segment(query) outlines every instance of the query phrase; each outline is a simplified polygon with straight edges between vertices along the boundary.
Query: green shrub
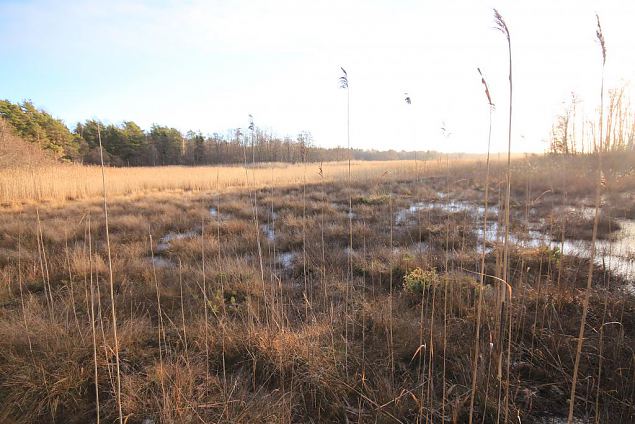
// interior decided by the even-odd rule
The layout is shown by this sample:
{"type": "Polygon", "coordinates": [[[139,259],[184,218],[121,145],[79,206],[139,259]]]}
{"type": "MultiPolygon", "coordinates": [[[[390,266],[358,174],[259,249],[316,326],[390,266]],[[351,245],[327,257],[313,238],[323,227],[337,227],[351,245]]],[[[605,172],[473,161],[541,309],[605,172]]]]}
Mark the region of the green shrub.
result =
{"type": "Polygon", "coordinates": [[[440,279],[437,273],[434,269],[424,270],[418,267],[404,275],[404,290],[410,294],[421,295],[425,289],[430,287],[439,283],[440,279]]]}

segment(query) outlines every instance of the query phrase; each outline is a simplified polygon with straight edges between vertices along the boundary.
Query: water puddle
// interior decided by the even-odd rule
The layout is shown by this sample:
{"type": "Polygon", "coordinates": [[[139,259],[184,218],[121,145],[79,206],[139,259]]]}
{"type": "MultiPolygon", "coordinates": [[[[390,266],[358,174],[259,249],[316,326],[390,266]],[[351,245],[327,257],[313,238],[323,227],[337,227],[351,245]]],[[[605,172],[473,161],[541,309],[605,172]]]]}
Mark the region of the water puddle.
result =
{"type": "Polygon", "coordinates": [[[216,207],[210,207],[209,210],[209,214],[212,219],[213,217],[215,221],[221,220],[228,220],[232,218],[233,216],[232,214],[223,212],[219,212],[218,208],[216,207]]]}
{"type": "Polygon", "coordinates": [[[297,253],[293,252],[282,252],[278,254],[277,260],[280,265],[284,268],[286,269],[290,268],[293,264],[294,261],[297,256],[297,253]]]}
{"type": "MultiPolygon", "coordinates": [[[[620,219],[616,221],[621,225],[621,230],[612,235],[610,239],[596,240],[595,245],[596,249],[594,262],[597,266],[601,266],[630,283],[626,290],[635,294],[635,220],[620,219]]],[[[592,249],[591,241],[567,239],[563,241],[554,240],[546,234],[536,230],[531,230],[524,234],[509,233],[509,239],[512,244],[528,248],[535,248],[543,246],[560,250],[562,254],[587,259],[591,257],[592,249]]],[[[487,245],[498,242],[502,242],[503,234],[499,234],[499,227],[497,222],[491,222],[484,233],[482,228],[475,229],[479,245],[482,249],[484,239],[487,253],[493,249],[487,245]]]]}
{"type": "Polygon", "coordinates": [[[272,224],[262,224],[260,227],[262,231],[267,239],[268,240],[272,242],[275,241],[276,236],[275,231],[275,230],[272,224]]]}
{"type": "MultiPolygon", "coordinates": [[[[405,224],[411,216],[415,215],[421,211],[425,211],[436,210],[447,213],[455,213],[464,212],[477,217],[482,217],[485,212],[485,208],[486,207],[465,201],[452,200],[444,203],[425,201],[427,202],[416,202],[409,207],[401,210],[396,213],[395,222],[398,225],[405,224]]],[[[496,216],[498,213],[498,207],[494,206],[489,206],[488,209],[491,216],[496,216]]]]}
{"type": "MultiPolygon", "coordinates": [[[[612,273],[623,278],[629,282],[631,287],[630,290],[635,291],[635,220],[616,219],[621,228],[619,231],[612,235],[612,239],[596,241],[595,264],[609,269],[612,273]]],[[[580,240],[565,240],[563,248],[563,253],[567,255],[574,255],[580,257],[589,258],[591,255],[592,246],[590,241],[580,240]]],[[[551,242],[552,246],[556,247],[560,246],[560,242],[551,242]]]]}
{"type": "MultiPolygon", "coordinates": [[[[436,202],[417,202],[408,207],[397,212],[395,219],[397,225],[405,225],[411,217],[422,211],[439,210],[446,213],[467,213],[474,218],[475,232],[479,251],[491,252],[494,244],[502,242],[504,235],[495,217],[499,214],[499,209],[496,205],[488,207],[488,214],[492,219],[484,230],[479,222],[486,211],[484,206],[466,201],[453,200],[444,203],[436,202]]],[[[594,261],[596,265],[604,267],[630,283],[626,290],[635,294],[635,220],[616,219],[621,229],[614,234],[609,239],[596,241],[596,252],[594,261]]],[[[535,248],[543,246],[547,246],[552,249],[560,249],[562,254],[582,258],[591,258],[591,241],[567,239],[563,242],[553,239],[546,233],[533,228],[523,233],[512,233],[508,235],[510,243],[527,248],[535,248]]],[[[594,208],[583,206],[579,207],[569,206],[554,209],[554,213],[561,213],[574,214],[588,220],[593,219],[595,212],[594,208]]]]}
{"type": "Polygon", "coordinates": [[[588,221],[592,221],[595,216],[595,208],[586,206],[574,206],[570,205],[568,206],[559,206],[554,209],[554,213],[560,215],[564,214],[576,216],[588,221]]]}
{"type": "Polygon", "coordinates": [[[170,247],[172,242],[176,240],[180,240],[184,239],[193,238],[199,235],[198,230],[193,230],[183,233],[179,233],[171,232],[162,237],[156,247],[155,252],[159,253],[167,251],[170,247]]]}
{"type": "Polygon", "coordinates": [[[145,258],[149,263],[153,265],[157,268],[171,268],[175,267],[175,264],[170,260],[164,257],[160,256],[156,256],[152,257],[147,257],[145,258]]]}
{"type": "Polygon", "coordinates": [[[171,260],[161,255],[169,250],[173,241],[193,238],[200,235],[200,229],[196,229],[182,233],[171,232],[161,237],[154,251],[154,257],[149,256],[144,259],[157,268],[172,268],[176,266],[171,260]]]}
{"type": "Polygon", "coordinates": [[[349,205],[348,203],[344,204],[340,203],[334,203],[335,208],[344,213],[347,219],[353,219],[357,217],[358,215],[357,213],[350,209],[349,210],[349,205]]]}

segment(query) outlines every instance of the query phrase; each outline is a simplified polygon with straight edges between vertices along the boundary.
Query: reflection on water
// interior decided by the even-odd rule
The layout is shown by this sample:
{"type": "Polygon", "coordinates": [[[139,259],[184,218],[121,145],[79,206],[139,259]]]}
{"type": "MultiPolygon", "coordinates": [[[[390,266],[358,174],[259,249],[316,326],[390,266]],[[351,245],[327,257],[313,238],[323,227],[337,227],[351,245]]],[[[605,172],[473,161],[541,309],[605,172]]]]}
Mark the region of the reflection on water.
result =
{"type": "MultiPolygon", "coordinates": [[[[628,291],[635,294],[635,220],[623,219],[616,219],[621,229],[607,239],[597,240],[595,245],[596,249],[594,260],[596,265],[601,266],[629,282],[628,291]]],[[[484,249],[488,253],[493,251],[493,245],[502,242],[504,236],[503,232],[495,218],[499,212],[498,208],[494,206],[487,208],[492,219],[483,231],[481,221],[485,212],[484,206],[464,201],[450,201],[445,203],[427,202],[418,202],[396,212],[395,221],[397,225],[405,225],[411,217],[420,211],[436,209],[448,213],[466,212],[474,219],[475,233],[477,238],[479,252],[484,249]]],[[[534,248],[545,246],[554,249],[559,249],[564,255],[575,256],[581,258],[590,258],[592,253],[592,242],[585,240],[564,239],[564,243],[552,239],[548,233],[534,229],[520,233],[513,232],[509,234],[509,240],[512,244],[528,248],[534,248]]],[[[584,207],[579,208],[569,206],[556,209],[564,213],[575,213],[586,219],[593,219],[595,212],[594,208],[584,207]]]]}
{"type": "Polygon", "coordinates": [[[275,232],[273,225],[267,224],[263,224],[259,227],[261,227],[261,230],[265,235],[268,241],[274,241],[276,237],[275,232]]]}
{"type": "MultiPolygon", "coordinates": [[[[481,218],[485,211],[484,206],[465,201],[452,200],[444,203],[430,202],[417,202],[405,209],[400,210],[396,213],[395,222],[398,225],[405,224],[411,216],[416,215],[419,211],[428,210],[436,210],[448,213],[455,213],[464,212],[481,218]]],[[[490,215],[495,216],[497,215],[499,211],[498,207],[489,205],[488,208],[490,215]]]]}
{"type": "Polygon", "coordinates": [[[283,252],[278,254],[278,262],[285,268],[290,268],[293,264],[293,262],[297,255],[295,252],[283,252]]]}
{"type": "Polygon", "coordinates": [[[147,257],[146,259],[153,265],[158,268],[171,268],[175,266],[173,262],[166,258],[161,256],[156,256],[152,257],[147,257]]]}
{"type": "Polygon", "coordinates": [[[165,251],[169,249],[172,241],[184,239],[193,238],[199,235],[198,230],[193,230],[183,233],[179,233],[171,232],[162,237],[156,247],[155,252],[160,253],[165,251]]]}

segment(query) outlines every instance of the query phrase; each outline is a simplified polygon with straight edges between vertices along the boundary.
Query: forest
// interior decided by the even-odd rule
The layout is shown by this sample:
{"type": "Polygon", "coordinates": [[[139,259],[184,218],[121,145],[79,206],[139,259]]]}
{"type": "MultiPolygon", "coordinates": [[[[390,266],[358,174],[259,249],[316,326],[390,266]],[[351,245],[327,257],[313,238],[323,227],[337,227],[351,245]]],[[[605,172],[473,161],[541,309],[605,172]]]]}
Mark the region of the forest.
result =
{"type": "Polygon", "coordinates": [[[394,160],[431,158],[436,154],[430,151],[422,152],[389,150],[379,151],[356,149],[350,150],[343,147],[328,148],[315,145],[310,132],[304,131],[294,137],[281,137],[256,127],[250,117],[247,129],[236,128],[221,134],[204,135],[199,132],[189,131],[183,135],[178,129],[155,124],[147,132],[133,121],[125,121],[120,124],[105,124],[97,120],[88,120],[77,124],[72,131],[60,120],[43,110],[39,109],[30,101],[15,103],[0,99],[0,115],[20,138],[37,145],[61,161],[89,164],[100,164],[99,136],[104,150],[104,164],[112,166],[148,166],[238,164],[249,162],[284,162],[288,163],[334,161],[350,159],[359,160],[394,160]]]}

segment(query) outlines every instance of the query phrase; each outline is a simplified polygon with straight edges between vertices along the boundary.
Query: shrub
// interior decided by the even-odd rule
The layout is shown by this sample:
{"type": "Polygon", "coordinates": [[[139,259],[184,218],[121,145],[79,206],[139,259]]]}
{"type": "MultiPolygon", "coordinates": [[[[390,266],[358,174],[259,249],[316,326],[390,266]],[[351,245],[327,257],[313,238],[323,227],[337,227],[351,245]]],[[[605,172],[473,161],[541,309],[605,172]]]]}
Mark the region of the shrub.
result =
{"type": "Polygon", "coordinates": [[[437,273],[434,269],[424,270],[418,267],[404,275],[404,290],[410,294],[421,295],[425,289],[430,287],[439,283],[440,279],[437,273]]]}

